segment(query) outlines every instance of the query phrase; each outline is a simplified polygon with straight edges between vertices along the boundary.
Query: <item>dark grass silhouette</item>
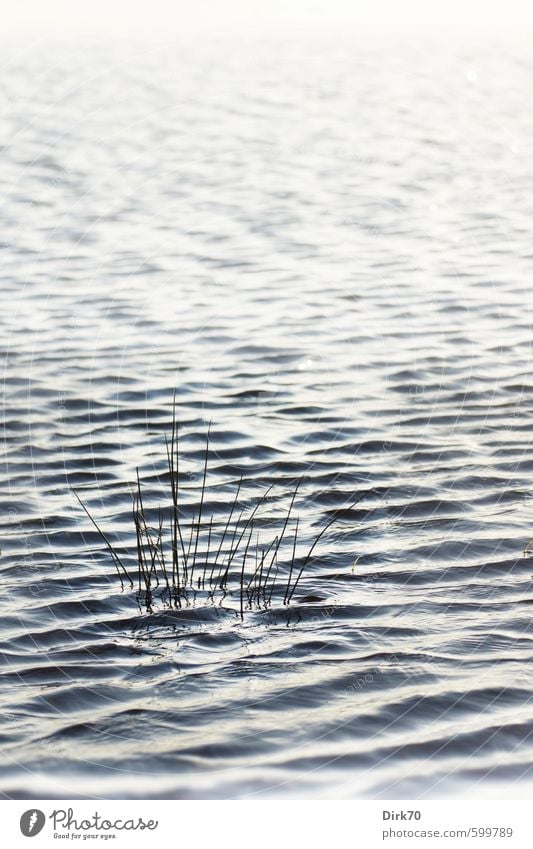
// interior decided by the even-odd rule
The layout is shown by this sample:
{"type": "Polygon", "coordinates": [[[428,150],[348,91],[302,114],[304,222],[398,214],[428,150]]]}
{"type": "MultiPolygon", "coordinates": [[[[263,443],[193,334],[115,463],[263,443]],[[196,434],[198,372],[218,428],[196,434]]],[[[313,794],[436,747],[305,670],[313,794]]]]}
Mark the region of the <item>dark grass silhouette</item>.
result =
{"type": "Polygon", "coordinates": [[[137,600],[150,613],[157,598],[164,607],[179,608],[206,601],[237,604],[242,618],[246,609],[270,609],[274,603],[287,608],[291,603],[320,540],[331,526],[340,519],[361,499],[361,494],[345,508],[334,512],[302,554],[298,554],[300,518],[294,515],[296,501],[302,478],[287,493],[287,510],[279,531],[270,541],[264,539],[264,522],[259,521],[258,514],[265,505],[274,485],[268,487],[252,506],[241,506],[244,475],[240,477],[225,522],[216,521],[213,515],[207,518],[205,513],[210,443],[210,426],[207,431],[200,495],[189,522],[180,506],[180,470],[179,431],[174,397],[171,434],[165,440],[168,473],[170,488],[168,503],[155,509],[146,507],[138,468],[132,500],[132,516],[135,535],[135,553],[121,556],[79,497],[78,492],[74,493],[107,548],[123,588],[137,586],[137,600]],[[128,568],[124,561],[135,563],[128,568]]]}

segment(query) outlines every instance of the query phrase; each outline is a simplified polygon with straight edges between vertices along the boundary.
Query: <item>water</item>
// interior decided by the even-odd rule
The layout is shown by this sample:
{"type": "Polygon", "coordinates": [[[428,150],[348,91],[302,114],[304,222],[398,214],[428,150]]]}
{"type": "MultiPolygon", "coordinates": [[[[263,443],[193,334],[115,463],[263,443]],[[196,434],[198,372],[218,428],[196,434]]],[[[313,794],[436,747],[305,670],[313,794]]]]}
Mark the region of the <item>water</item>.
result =
{"type": "Polygon", "coordinates": [[[519,795],[533,773],[531,560],[521,554],[532,532],[531,209],[533,116],[526,107],[533,66],[516,52],[412,48],[383,53],[352,44],[282,41],[132,49],[116,44],[8,53],[2,78],[2,305],[0,327],[4,364],[4,460],[1,473],[2,535],[1,792],[8,797],[419,797],[498,792],[519,795]],[[365,497],[322,539],[289,613],[279,605],[241,617],[232,605],[197,604],[174,612],[139,610],[134,592],[122,591],[108,554],[71,492],[75,487],[115,542],[132,541],[130,490],[137,464],[157,500],[174,387],[181,426],[186,501],[198,503],[205,429],[213,422],[207,510],[221,516],[243,472],[245,500],[272,484],[280,495],[304,475],[297,506],[303,542],[309,542],[327,519],[357,491],[365,497]]]}

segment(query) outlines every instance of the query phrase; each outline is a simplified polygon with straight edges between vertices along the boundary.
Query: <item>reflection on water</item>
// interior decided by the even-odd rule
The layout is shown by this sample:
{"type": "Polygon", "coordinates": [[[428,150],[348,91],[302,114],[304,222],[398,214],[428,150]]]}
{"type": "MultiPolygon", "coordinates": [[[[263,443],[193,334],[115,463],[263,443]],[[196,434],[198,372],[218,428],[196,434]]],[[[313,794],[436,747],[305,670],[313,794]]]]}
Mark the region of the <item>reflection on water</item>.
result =
{"type": "Polygon", "coordinates": [[[517,792],[533,769],[531,560],[521,554],[531,534],[532,396],[530,307],[532,112],[524,108],[532,64],[510,54],[397,52],[387,56],[344,45],[276,43],[128,52],[116,46],[12,56],[2,82],[2,307],[0,323],[5,369],[2,562],[1,789],[10,796],[363,796],[444,795],[504,781],[517,792]],[[241,618],[233,608],[206,603],[147,615],[121,586],[98,536],[71,493],[75,486],[118,545],[131,534],[131,487],[139,464],[157,496],[175,385],[183,439],[183,479],[191,502],[200,490],[203,434],[212,421],[210,482],[216,503],[226,506],[242,473],[245,499],[272,485],[286,491],[303,475],[298,508],[303,541],[356,491],[365,497],[323,541],[290,614],[281,605],[241,618]]]}

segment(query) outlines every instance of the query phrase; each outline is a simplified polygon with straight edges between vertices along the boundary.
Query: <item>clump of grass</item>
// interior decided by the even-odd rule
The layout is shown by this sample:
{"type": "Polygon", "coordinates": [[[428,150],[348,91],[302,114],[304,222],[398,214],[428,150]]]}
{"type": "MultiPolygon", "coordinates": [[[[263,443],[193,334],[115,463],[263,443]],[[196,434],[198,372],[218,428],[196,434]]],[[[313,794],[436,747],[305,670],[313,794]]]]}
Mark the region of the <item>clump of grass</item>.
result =
{"type": "MultiPolygon", "coordinates": [[[[246,609],[270,609],[274,603],[289,607],[320,540],[332,525],[346,513],[346,508],[334,512],[302,554],[300,554],[300,517],[295,515],[295,506],[302,478],[287,493],[288,506],[279,533],[265,540],[264,523],[258,515],[274,488],[273,483],[247,507],[242,498],[244,475],[240,476],[225,521],[219,522],[213,514],[207,517],[205,512],[210,444],[210,426],[207,430],[201,488],[197,506],[189,522],[180,503],[181,496],[179,431],[174,397],[171,434],[165,440],[169,490],[167,503],[154,509],[146,506],[139,470],[132,495],[132,523],[134,531],[135,553],[128,553],[127,559],[136,565],[128,568],[119,554],[76,493],[76,497],[106,546],[115,567],[123,589],[137,585],[137,600],[151,613],[157,595],[164,607],[179,608],[195,604],[199,597],[213,602],[234,601],[242,618],[246,609]]],[[[358,496],[347,509],[356,505],[358,496]]]]}

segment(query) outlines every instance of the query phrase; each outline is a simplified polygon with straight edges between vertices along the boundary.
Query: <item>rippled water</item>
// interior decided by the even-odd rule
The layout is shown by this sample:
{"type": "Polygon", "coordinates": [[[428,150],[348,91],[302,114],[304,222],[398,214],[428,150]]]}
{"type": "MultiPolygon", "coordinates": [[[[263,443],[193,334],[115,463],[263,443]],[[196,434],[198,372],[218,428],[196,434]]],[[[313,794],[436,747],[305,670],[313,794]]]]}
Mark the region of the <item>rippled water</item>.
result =
{"type": "Polygon", "coordinates": [[[5,796],[390,796],[440,796],[499,784],[516,794],[533,772],[531,561],[521,553],[532,532],[531,214],[533,113],[527,107],[533,64],[508,52],[432,53],[421,48],[384,54],[351,45],[281,42],[130,50],[116,45],[9,53],[2,77],[2,303],[0,331],[4,356],[4,461],[1,474],[2,560],[1,790],[5,796]],[[181,427],[186,500],[198,502],[205,431],[212,421],[208,509],[222,516],[243,471],[245,503],[271,484],[281,494],[304,475],[297,506],[304,543],[357,491],[364,498],[322,539],[289,613],[281,605],[240,618],[231,605],[198,604],[172,612],[139,610],[134,592],[122,591],[109,556],[71,492],[76,488],[115,543],[131,543],[131,486],[138,464],[157,498],[175,386],[181,427]]]}

